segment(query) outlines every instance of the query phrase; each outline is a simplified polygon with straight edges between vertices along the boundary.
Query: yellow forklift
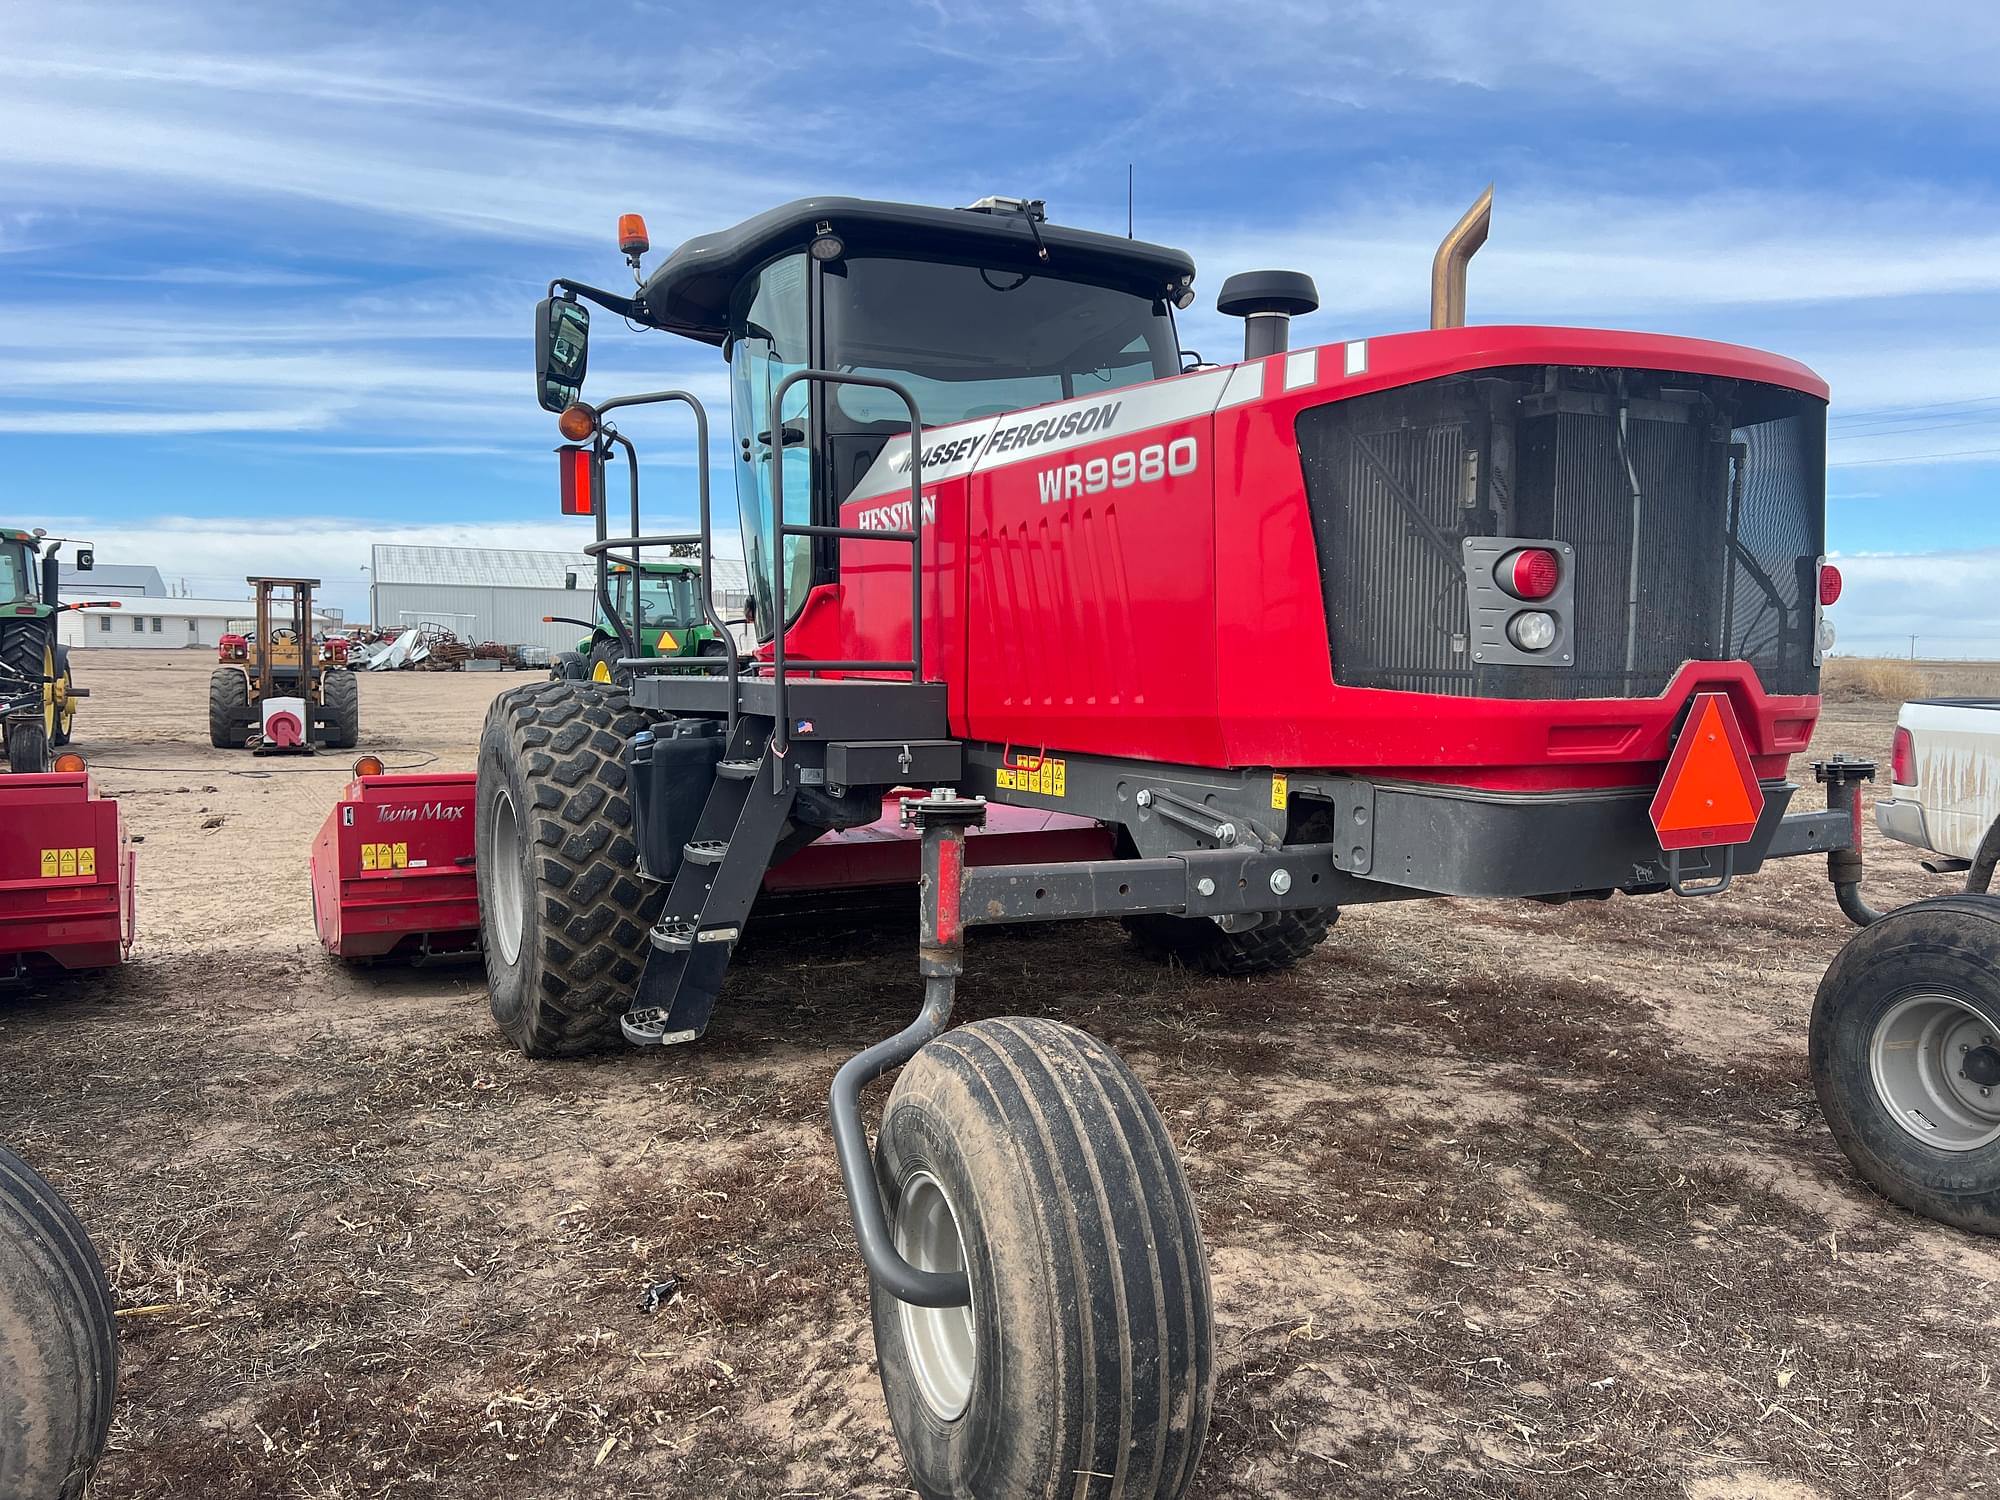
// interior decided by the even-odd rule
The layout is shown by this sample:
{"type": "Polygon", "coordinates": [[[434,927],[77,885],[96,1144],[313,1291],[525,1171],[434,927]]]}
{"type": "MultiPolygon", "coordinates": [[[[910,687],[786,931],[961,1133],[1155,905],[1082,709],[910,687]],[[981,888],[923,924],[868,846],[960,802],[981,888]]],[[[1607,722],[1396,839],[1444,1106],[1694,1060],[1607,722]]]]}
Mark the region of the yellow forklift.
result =
{"type": "Polygon", "coordinates": [[[351,749],[358,741],[358,689],[352,672],[328,663],[314,645],[312,597],[319,579],[248,577],[255,594],[255,615],[249,634],[225,634],[219,648],[219,664],[210,677],[209,716],[211,742],[216,748],[251,748],[257,754],[311,753],[318,748],[351,749]]]}

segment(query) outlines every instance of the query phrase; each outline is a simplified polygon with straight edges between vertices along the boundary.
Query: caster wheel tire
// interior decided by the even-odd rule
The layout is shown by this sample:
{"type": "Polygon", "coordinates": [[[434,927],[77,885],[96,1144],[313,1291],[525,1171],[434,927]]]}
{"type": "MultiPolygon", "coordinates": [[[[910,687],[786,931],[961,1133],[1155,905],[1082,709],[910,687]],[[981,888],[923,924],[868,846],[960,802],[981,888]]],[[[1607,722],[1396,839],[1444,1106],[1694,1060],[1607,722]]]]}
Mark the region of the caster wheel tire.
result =
{"type": "Polygon", "coordinates": [[[1174,961],[1201,972],[1237,978],[1296,967],[1328,934],[1339,914],[1336,908],[1289,911],[1274,914],[1256,927],[1240,932],[1228,932],[1206,917],[1191,918],[1153,914],[1121,919],[1126,929],[1146,954],[1156,959],[1174,961]]]}
{"type": "Polygon", "coordinates": [[[0,1500],[78,1500],[109,1432],[115,1388],[116,1344],[112,1302],[102,1269],[83,1227],[50,1185],[10,1151],[0,1147],[0,1500]]]}
{"type": "Polygon", "coordinates": [[[1827,972],[1817,994],[1810,1030],[1810,1066],[1825,1118],[1838,1143],[1862,1177],[1891,1200],[1938,1222],[1979,1233],[2000,1234],[2000,896],[1958,895],[1923,901],[1896,910],[1849,941],[1827,972]]]}
{"type": "Polygon", "coordinates": [[[1164,1125],[1138,1080],[1110,1048],[1074,1028],[1038,1020],[1002,1018],[956,1028],[923,1049],[904,1069],[888,1102],[878,1140],[877,1167],[898,1249],[919,1270],[967,1270],[973,1304],[957,1309],[917,1309],[873,1288],[873,1324],[887,1408],[919,1492],[927,1497],[1075,1495],[1079,1473],[1105,1477],[1092,1491],[1136,1497],[1181,1497],[1190,1490],[1208,1426],[1214,1379],[1212,1307],[1205,1257],[1191,1198],[1164,1125]]]}

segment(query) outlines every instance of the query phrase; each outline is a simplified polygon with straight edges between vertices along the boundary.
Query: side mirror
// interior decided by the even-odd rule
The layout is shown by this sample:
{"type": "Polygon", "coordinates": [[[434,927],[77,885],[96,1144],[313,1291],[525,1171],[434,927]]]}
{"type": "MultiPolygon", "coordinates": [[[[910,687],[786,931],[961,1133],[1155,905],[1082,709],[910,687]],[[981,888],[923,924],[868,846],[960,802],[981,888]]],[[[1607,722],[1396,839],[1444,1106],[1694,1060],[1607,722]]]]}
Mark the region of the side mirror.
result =
{"type": "Polygon", "coordinates": [[[588,308],[577,300],[549,297],[538,303],[536,318],[537,401],[545,411],[559,412],[576,400],[586,374],[589,319],[588,308]]]}
{"type": "Polygon", "coordinates": [[[94,567],[94,548],[83,547],[78,549],[75,555],[74,566],[77,571],[91,571],[94,567]]]}
{"type": "Polygon", "coordinates": [[[566,572],[564,586],[566,590],[575,590],[578,585],[577,575],[573,572],[566,572]]]}

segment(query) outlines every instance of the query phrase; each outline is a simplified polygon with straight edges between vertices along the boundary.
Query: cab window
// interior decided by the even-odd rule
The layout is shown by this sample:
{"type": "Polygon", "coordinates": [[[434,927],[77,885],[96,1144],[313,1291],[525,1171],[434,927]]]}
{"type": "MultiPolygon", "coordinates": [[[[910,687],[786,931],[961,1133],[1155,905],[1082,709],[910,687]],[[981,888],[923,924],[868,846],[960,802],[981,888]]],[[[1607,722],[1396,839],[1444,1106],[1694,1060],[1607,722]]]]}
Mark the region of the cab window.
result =
{"type": "MultiPolygon", "coordinates": [[[[785,376],[808,365],[810,358],[806,256],[798,253],[775,260],[747,279],[732,302],[729,337],[733,426],[737,441],[733,459],[745,555],[752,591],[759,596],[759,620],[770,621],[775,587],[770,558],[775,466],[781,464],[786,521],[802,524],[810,520],[812,471],[809,386],[801,381],[787,393],[784,410],[773,431],[772,395],[785,376]]],[[[786,606],[795,616],[811,583],[811,545],[806,538],[789,538],[786,543],[786,606]]]]}
{"type": "Polygon", "coordinates": [[[0,602],[13,602],[30,596],[27,580],[29,576],[26,549],[18,543],[0,544],[0,602]]]}

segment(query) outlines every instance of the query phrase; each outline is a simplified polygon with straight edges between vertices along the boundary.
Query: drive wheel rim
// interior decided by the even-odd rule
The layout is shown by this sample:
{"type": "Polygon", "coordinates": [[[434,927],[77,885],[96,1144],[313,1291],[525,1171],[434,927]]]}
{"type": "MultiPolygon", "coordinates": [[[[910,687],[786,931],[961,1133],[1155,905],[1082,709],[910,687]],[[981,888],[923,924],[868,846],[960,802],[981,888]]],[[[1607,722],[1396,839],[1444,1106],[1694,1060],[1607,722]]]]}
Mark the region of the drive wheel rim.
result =
{"type": "Polygon", "coordinates": [[[1879,1101],[1901,1129],[1933,1149],[1955,1153],[1970,1152],[2000,1140],[2000,1026],[1969,1002],[1945,993],[1918,993],[1899,999],[1876,1021],[1869,1047],[1870,1072],[1879,1101]]]}
{"type": "Polygon", "coordinates": [[[594,664],[591,674],[592,680],[599,683],[609,684],[614,680],[612,672],[607,662],[600,660],[594,664]]]}
{"type": "MultiPolygon", "coordinates": [[[[918,1389],[930,1411],[941,1420],[953,1421],[963,1414],[970,1402],[977,1344],[972,1307],[929,1308],[898,1302],[898,1313],[905,1345],[918,1389]]],[[[917,1270],[929,1272],[965,1272],[966,1258],[956,1216],[940,1184],[929,1173],[918,1171],[905,1182],[897,1214],[895,1241],[900,1254],[917,1270]]]]}
{"type": "Polygon", "coordinates": [[[489,828],[491,882],[489,905],[495,937],[505,961],[511,966],[519,960],[526,897],[523,867],[523,844],[517,815],[510,794],[502,789],[495,797],[489,828]]]}
{"type": "Polygon", "coordinates": [[[45,646],[42,671],[43,679],[43,720],[45,732],[53,742],[60,726],[63,697],[57,678],[55,654],[52,646],[45,646]]]}

